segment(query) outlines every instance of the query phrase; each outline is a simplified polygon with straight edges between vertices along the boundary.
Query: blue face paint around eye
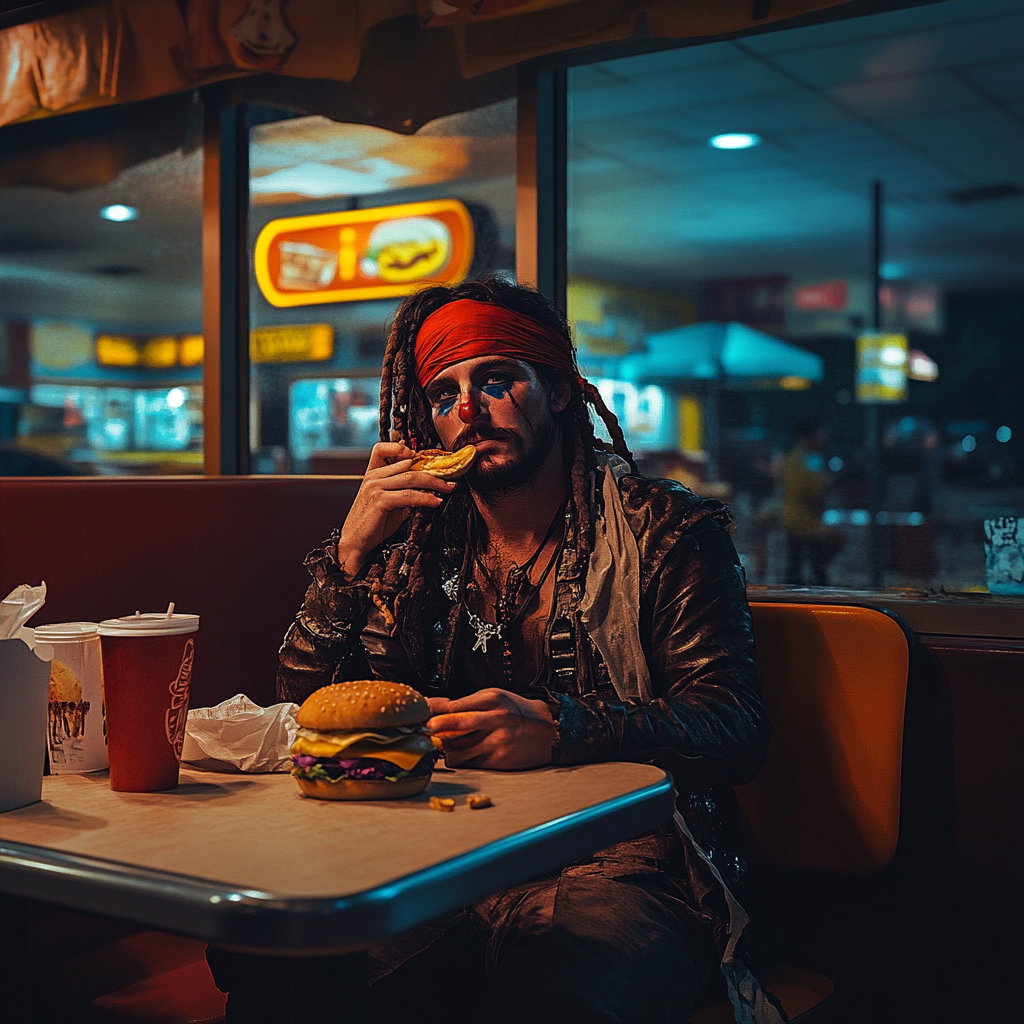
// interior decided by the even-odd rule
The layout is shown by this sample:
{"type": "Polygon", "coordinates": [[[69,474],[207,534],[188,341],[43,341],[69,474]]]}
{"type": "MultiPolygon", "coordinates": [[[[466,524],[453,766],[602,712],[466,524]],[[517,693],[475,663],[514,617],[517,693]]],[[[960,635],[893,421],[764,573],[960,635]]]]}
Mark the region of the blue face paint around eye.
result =
{"type": "Polygon", "coordinates": [[[445,416],[450,413],[455,404],[455,399],[454,398],[445,398],[438,403],[438,410],[440,415],[445,416]]]}
{"type": "Polygon", "coordinates": [[[512,387],[511,382],[504,381],[499,383],[485,385],[481,390],[490,397],[497,399],[501,399],[507,397],[510,392],[512,387]]]}

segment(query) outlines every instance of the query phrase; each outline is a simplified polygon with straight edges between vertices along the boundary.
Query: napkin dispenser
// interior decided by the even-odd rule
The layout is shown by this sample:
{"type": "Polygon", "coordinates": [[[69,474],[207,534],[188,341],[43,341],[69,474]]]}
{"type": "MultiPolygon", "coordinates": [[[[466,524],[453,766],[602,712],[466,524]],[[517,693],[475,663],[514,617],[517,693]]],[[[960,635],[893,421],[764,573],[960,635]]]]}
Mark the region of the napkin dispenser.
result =
{"type": "Polygon", "coordinates": [[[46,748],[47,704],[52,646],[35,642],[33,631],[26,627],[19,627],[10,638],[0,640],[0,813],[40,801],[46,748]]]}

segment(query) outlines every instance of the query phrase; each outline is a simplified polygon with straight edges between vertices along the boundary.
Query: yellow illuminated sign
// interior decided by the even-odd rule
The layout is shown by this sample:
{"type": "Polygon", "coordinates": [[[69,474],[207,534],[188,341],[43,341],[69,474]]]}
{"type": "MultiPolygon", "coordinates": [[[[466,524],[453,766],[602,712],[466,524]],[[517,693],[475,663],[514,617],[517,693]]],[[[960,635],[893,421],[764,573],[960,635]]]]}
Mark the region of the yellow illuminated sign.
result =
{"type": "Polygon", "coordinates": [[[277,219],[264,226],[253,249],[255,274],[262,294],[273,306],[286,307],[359,300],[403,297],[428,284],[456,284],[464,279],[472,263],[474,240],[472,221],[465,205],[456,200],[447,199],[368,209],[277,219]]]}
{"type": "Polygon", "coordinates": [[[334,328],[330,325],[322,324],[257,328],[250,333],[250,359],[252,363],[271,363],[324,361],[330,359],[334,350],[334,328]]]}
{"type": "Polygon", "coordinates": [[[187,367],[202,364],[204,357],[204,339],[202,335],[187,335],[181,338],[179,357],[180,366],[187,367]]]}
{"type": "Polygon", "coordinates": [[[101,366],[114,367],[134,367],[143,366],[150,369],[165,369],[177,366],[188,367],[202,364],[204,353],[204,340],[202,335],[187,335],[180,337],[169,335],[146,338],[138,338],[109,334],[99,334],[95,341],[96,362],[101,366]]]}
{"type": "Polygon", "coordinates": [[[96,359],[100,366],[129,367],[138,365],[140,361],[140,351],[138,345],[130,338],[116,335],[102,334],[96,338],[96,359]]]}
{"type": "Polygon", "coordinates": [[[141,361],[143,365],[149,368],[161,369],[175,366],[178,362],[179,344],[177,338],[172,336],[161,336],[148,339],[143,345],[141,351],[141,361]]]}
{"type": "Polygon", "coordinates": [[[907,396],[908,344],[906,336],[899,334],[872,332],[865,332],[858,337],[856,343],[856,401],[864,403],[889,403],[905,401],[907,396]]]}

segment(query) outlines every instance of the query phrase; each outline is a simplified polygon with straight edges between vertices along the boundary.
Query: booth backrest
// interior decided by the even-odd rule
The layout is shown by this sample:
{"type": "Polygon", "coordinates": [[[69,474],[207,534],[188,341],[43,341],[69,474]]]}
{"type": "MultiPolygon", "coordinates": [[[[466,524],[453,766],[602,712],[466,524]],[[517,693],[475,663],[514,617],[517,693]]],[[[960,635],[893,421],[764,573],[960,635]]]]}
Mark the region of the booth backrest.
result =
{"type": "Polygon", "coordinates": [[[47,603],[30,625],[81,620],[94,621],[134,612],[163,610],[173,600],[178,611],[200,614],[191,706],[209,706],[242,691],[262,706],[273,703],[278,647],[303,598],[309,579],[303,557],[344,520],[360,480],[321,477],[126,478],[122,479],[0,478],[0,597],[21,583],[47,582],[47,603]]]}
{"type": "Polygon", "coordinates": [[[767,763],[753,784],[736,790],[749,831],[748,842],[752,857],[772,866],[854,873],[882,871],[894,855],[899,832],[903,733],[909,665],[909,644],[900,622],[880,611],[856,606],[756,603],[751,606],[764,696],[774,731],[767,763]]]}

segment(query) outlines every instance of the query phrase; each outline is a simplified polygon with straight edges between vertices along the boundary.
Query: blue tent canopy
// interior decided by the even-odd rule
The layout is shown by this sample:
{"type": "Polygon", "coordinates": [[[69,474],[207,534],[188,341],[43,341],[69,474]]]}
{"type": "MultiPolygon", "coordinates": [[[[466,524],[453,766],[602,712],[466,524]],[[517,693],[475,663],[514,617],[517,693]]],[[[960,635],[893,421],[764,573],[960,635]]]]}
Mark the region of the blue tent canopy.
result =
{"type": "Polygon", "coordinates": [[[737,322],[722,323],[710,321],[675,328],[650,335],[645,339],[647,351],[622,358],[618,371],[624,379],[705,379],[802,377],[818,383],[823,379],[823,358],[737,322]]]}

